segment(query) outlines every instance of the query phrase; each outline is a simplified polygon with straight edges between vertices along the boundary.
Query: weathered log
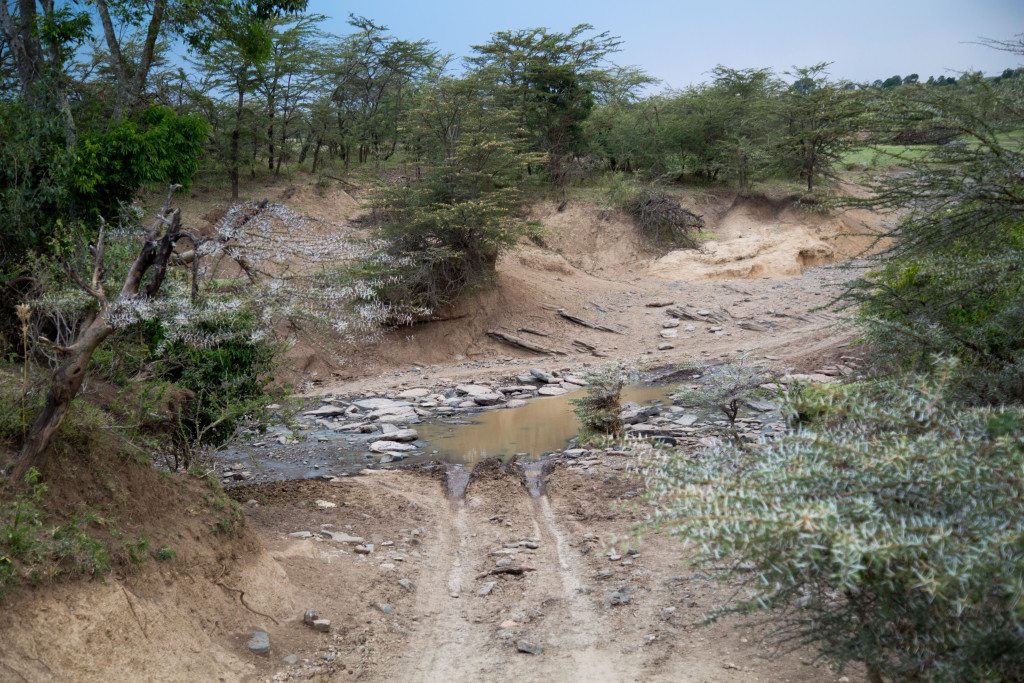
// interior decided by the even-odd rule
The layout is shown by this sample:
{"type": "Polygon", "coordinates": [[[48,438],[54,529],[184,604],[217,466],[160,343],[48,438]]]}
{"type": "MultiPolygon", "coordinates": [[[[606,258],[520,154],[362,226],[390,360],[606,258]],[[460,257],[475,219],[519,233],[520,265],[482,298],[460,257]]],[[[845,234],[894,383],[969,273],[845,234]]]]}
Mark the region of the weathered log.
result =
{"type": "Polygon", "coordinates": [[[557,312],[561,317],[574,323],[588,328],[617,334],[623,334],[621,331],[596,323],[584,319],[569,313],[569,312],[564,309],[558,309],[557,312]]]}
{"type": "Polygon", "coordinates": [[[518,348],[541,354],[548,355],[556,354],[564,356],[564,352],[559,351],[542,346],[507,333],[496,330],[490,330],[485,333],[491,337],[497,340],[518,348]]]}

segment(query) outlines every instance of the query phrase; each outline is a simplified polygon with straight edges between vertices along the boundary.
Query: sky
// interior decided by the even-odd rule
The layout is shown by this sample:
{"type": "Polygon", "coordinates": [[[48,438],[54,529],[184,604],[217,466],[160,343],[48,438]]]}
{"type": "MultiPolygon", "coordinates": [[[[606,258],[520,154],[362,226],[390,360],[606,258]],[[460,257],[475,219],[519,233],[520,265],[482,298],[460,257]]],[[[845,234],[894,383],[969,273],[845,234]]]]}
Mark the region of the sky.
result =
{"type": "Polygon", "coordinates": [[[606,0],[509,0],[310,0],[309,10],[331,17],[324,28],[339,35],[349,32],[346,22],[349,13],[367,17],[388,27],[399,39],[429,39],[443,52],[460,57],[469,53],[469,45],[483,43],[494,31],[542,26],[561,31],[583,22],[621,37],[625,41],[615,63],[641,67],[667,87],[680,88],[708,80],[708,72],[719,63],[734,68],[770,67],[782,74],[792,67],[832,61],[832,76],[859,82],[918,72],[923,82],[929,75],[952,75],[973,69],[992,75],[1023,64],[1021,58],[970,43],[983,37],[1005,40],[1024,32],[1024,0],[606,0]]]}

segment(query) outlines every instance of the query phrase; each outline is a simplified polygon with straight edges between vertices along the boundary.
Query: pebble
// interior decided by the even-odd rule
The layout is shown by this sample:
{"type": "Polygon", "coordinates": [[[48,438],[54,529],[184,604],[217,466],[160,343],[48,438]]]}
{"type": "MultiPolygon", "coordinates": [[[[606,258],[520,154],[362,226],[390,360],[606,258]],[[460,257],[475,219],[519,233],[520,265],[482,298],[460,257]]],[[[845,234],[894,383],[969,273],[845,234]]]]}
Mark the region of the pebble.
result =
{"type": "Polygon", "coordinates": [[[538,644],[523,640],[516,641],[516,649],[521,652],[533,655],[541,655],[544,649],[538,644]]]}
{"type": "Polygon", "coordinates": [[[269,635],[266,631],[258,630],[252,633],[248,643],[249,650],[255,654],[262,655],[268,655],[271,648],[269,635]]]}
{"type": "Polygon", "coordinates": [[[386,615],[390,615],[395,613],[395,608],[391,605],[387,603],[377,603],[376,606],[379,611],[386,615]]]}
{"type": "Polygon", "coordinates": [[[477,594],[480,596],[486,596],[490,594],[496,586],[498,582],[490,581],[485,583],[478,589],[477,594]]]}

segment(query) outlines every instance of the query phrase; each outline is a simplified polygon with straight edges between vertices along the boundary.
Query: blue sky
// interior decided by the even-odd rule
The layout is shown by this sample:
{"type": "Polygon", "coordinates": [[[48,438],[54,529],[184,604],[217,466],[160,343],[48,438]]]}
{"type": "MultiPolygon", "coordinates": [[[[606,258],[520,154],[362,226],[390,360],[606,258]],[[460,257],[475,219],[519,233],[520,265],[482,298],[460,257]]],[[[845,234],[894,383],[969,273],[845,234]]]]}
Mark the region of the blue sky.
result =
{"type": "Polygon", "coordinates": [[[982,37],[1008,39],[1024,31],[1024,0],[777,0],[773,1],[733,0],[590,0],[582,3],[557,0],[514,0],[507,2],[452,0],[310,0],[309,9],[332,17],[326,28],[335,33],[349,32],[345,22],[349,13],[365,16],[389,27],[399,38],[431,40],[440,50],[462,57],[471,44],[483,42],[496,30],[544,26],[560,31],[584,22],[622,37],[625,42],[616,62],[641,67],[673,88],[707,80],[707,72],[719,63],[738,68],[769,66],[781,72],[795,66],[832,60],[832,75],[862,82],[897,74],[947,75],[966,70],[981,70],[992,75],[1022,62],[1019,58],[968,43],[982,37]]]}

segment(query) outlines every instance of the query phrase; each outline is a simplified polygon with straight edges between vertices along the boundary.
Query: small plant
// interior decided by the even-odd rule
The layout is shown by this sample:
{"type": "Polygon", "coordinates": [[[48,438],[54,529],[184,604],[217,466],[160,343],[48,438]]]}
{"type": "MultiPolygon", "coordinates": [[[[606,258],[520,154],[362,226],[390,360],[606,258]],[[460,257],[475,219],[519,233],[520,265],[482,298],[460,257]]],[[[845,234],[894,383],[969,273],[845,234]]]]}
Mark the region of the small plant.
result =
{"type": "Polygon", "coordinates": [[[588,383],[586,394],[579,398],[572,399],[575,413],[582,427],[581,440],[587,440],[596,437],[610,436],[617,437],[622,433],[621,408],[621,391],[628,382],[635,378],[636,372],[625,363],[608,363],[583,373],[583,377],[588,383]]]}
{"type": "Polygon", "coordinates": [[[172,548],[168,546],[162,546],[155,552],[155,556],[158,561],[169,561],[174,559],[177,555],[176,551],[172,548]]]}
{"type": "Polygon", "coordinates": [[[728,434],[735,443],[742,447],[743,443],[736,426],[740,410],[745,402],[768,393],[761,386],[772,381],[772,375],[762,366],[748,362],[744,356],[737,362],[718,365],[696,366],[692,369],[700,373],[699,383],[683,389],[675,394],[673,398],[679,403],[692,407],[706,416],[717,414],[725,418],[728,424],[728,434]]]}

